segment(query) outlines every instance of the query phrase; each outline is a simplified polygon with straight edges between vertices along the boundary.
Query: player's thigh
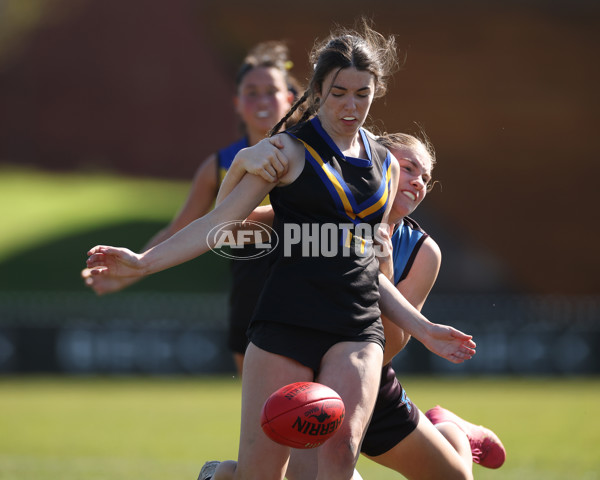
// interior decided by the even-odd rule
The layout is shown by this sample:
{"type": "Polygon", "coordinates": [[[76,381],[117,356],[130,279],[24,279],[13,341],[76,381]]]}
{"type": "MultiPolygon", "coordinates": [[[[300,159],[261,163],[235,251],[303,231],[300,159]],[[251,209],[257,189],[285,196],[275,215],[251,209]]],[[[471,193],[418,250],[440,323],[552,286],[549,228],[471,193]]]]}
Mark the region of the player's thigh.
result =
{"type": "Polygon", "coordinates": [[[381,373],[383,353],[381,347],[375,343],[365,342],[342,342],[331,347],[324,357],[317,380],[333,388],[342,398],[344,402],[346,413],[345,419],[340,428],[346,431],[350,430],[352,434],[358,433],[361,438],[370,418],[378,390],[381,373]]]}
{"type": "Polygon", "coordinates": [[[471,468],[466,466],[464,462],[451,445],[426,418],[421,412],[418,427],[393,448],[384,454],[374,457],[367,457],[380,464],[398,472],[410,480],[436,480],[442,478],[446,480],[472,480],[471,468]]]}
{"type": "Polygon", "coordinates": [[[313,376],[312,370],[286,357],[270,353],[250,343],[245,356],[242,380],[242,414],[240,436],[240,445],[236,478],[272,478],[267,472],[283,470],[287,461],[290,449],[274,442],[265,435],[260,425],[260,418],[262,407],[267,398],[276,390],[290,383],[298,381],[311,381],[313,376]]]}

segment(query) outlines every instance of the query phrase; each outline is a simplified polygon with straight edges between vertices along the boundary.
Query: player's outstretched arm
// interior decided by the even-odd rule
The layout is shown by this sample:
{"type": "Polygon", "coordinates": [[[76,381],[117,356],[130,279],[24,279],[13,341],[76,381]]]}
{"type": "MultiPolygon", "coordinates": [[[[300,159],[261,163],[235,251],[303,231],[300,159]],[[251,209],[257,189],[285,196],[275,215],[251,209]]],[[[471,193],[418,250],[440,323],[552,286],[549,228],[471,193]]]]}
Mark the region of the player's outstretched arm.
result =
{"type": "Polygon", "coordinates": [[[246,175],[240,183],[222,204],[206,215],[196,220],[160,244],[140,254],[135,253],[128,249],[116,247],[99,245],[89,250],[88,254],[87,267],[91,269],[91,275],[112,275],[122,277],[142,277],[174,266],[183,263],[204,253],[216,242],[209,234],[212,229],[226,222],[244,220],[269,192],[274,185],[252,175],[246,175]]]}
{"type": "MultiPolygon", "coordinates": [[[[211,154],[196,170],[188,196],[184,204],[169,224],[162,229],[147,241],[142,250],[147,250],[157,245],[212,209],[213,203],[218,190],[217,179],[218,164],[216,154],[211,154]]],[[[91,269],[85,268],[81,272],[85,285],[90,288],[98,295],[104,295],[120,291],[139,281],[142,277],[118,277],[106,274],[102,275],[93,275],[91,269]]]]}
{"type": "MultiPolygon", "coordinates": [[[[423,243],[414,259],[413,264],[407,276],[399,282],[396,286],[404,298],[420,312],[436,280],[441,264],[441,252],[438,245],[431,237],[427,237],[423,243]]],[[[409,334],[382,315],[386,338],[386,346],[384,354],[384,364],[392,360],[395,355],[405,347],[410,338],[409,334]]],[[[385,275],[391,279],[390,275],[385,275]]]]}
{"type": "Polygon", "coordinates": [[[471,336],[449,326],[432,323],[407,301],[385,275],[380,274],[380,307],[383,314],[391,321],[406,331],[426,346],[429,350],[453,363],[460,363],[471,358],[475,353],[476,345],[471,336]]]}

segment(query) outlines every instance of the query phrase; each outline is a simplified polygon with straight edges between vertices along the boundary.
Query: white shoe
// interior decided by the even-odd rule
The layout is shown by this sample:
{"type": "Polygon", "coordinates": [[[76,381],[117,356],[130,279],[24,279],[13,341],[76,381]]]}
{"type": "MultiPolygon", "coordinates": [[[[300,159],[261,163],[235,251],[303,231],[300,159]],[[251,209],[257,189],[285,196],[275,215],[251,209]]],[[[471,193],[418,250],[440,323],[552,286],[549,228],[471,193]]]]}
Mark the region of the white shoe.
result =
{"type": "Polygon", "coordinates": [[[211,480],[218,466],[222,462],[218,461],[209,461],[204,464],[199,473],[198,480],[211,480]]]}

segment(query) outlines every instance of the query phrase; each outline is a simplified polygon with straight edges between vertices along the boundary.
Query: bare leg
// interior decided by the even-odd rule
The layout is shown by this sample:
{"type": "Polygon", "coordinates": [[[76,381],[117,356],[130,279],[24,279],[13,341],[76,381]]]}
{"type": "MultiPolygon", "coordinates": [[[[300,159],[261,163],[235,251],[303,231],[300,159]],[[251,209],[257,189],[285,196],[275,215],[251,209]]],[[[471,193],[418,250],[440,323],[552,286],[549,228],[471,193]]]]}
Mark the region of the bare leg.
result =
{"type": "MultiPolygon", "coordinates": [[[[285,478],[288,480],[314,480],[317,475],[318,448],[303,450],[293,449],[292,451],[285,478]]],[[[359,472],[355,469],[353,475],[352,480],[363,480],[363,479],[359,472]]],[[[219,477],[219,480],[229,480],[230,477],[219,477]]],[[[218,480],[216,476],[214,480],[218,480]]]]}
{"type": "Polygon", "coordinates": [[[431,480],[443,478],[445,480],[472,480],[472,463],[469,443],[465,435],[461,431],[462,437],[458,436],[453,438],[462,452],[466,449],[468,455],[459,455],[453,445],[447,441],[425,416],[421,414],[417,428],[393,448],[384,454],[369,458],[378,463],[400,473],[410,480],[431,480]]]}
{"type": "Polygon", "coordinates": [[[381,347],[374,343],[344,342],[332,346],[321,361],[321,368],[316,381],[329,386],[339,393],[344,402],[346,413],[339,431],[318,449],[318,467],[317,480],[348,480],[352,478],[358,457],[363,436],[371,416],[378,390],[381,373],[383,353],[381,347]]]}
{"type": "Polygon", "coordinates": [[[300,381],[313,381],[313,375],[312,370],[289,358],[267,352],[250,343],[246,352],[242,380],[242,413],[238,462],[234,478],[248,480],[252,479],[261,480],[280,480],[284,478],[291,449],[274,442],[267,437],[262,430],[259,421],[262,407],[269,395],[279,388],[293,382],[300,381]]]}
{"type": "Polygon", "coordinates": [[[229,460],[220,463],[217,468],[214,474],[209,480],[233,480],[237,466],[237,462],[229,460]]]}
{"type": "Polygon", "coordinates": [[[293,449],[292,451],[286,474],[286,479],[291,480],[314,480],[317,475],[318,448],[311,449],[303,450],[293,449]]]}
{"type": "Polygon", "coordinates": [[[472,464],[472,454],[470,444],[468,439],[464,432],[454,424],[447,422],[443,422],[434,426],[452,446],[460,456],[465,464],[470,465],[472,464]]]}
{"type": "MultiPolygon", "coordinates": [[[[339,432],[318,449],[292,451],[294,460],[287,472],[287,478],[295,480],[308,479],[324,479],[363,480],[354,468],[365,428],[369,421],[377,392],[381,369],[382,351],[378,345],[371,343],[346,342],[333,346],[324,357],[320,374],[316,380],[330,386],[342,396],[346,409],[346,417],[339,432]]],[[[225,462],[219,466],[212,480],[230,480],[234,478],[280,478],[267,476],[269,471],[263,468],[269,442],[276,451],[280,447],[266,438],[263,432],[255,432],[260,411],[267,397],[278,388],[293,381],[314,380],[300,376],[312,377],[312,371],[287,358],[265,352],[257,347],[250,345],[246,355],[243,382],[242,433],[240,443],[239,469],[234,462],[225,462]],[[277,374],[277,370],[265,377],[265,368],[272,369],[273,365],[265,366],[269,362],[278,362],[283,358],[282,365],[290,366],[300,374],[291,379],[289,373],[277,374]],[[275,385],[274,376],[286,378],[280,381],[281,385],[275,385]],[[258,385],[268,383],[268,387],[258,385]],[[249,418],[255,419],[247,422],[249,418]]]]}

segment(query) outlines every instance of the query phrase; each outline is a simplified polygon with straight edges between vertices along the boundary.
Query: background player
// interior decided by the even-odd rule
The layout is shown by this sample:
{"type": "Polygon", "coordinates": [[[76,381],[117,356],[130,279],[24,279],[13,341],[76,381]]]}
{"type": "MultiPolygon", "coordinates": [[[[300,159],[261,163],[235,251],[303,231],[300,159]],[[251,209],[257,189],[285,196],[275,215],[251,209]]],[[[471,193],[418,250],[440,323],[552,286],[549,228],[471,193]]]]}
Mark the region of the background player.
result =
{"type": "MultiPolygon", "coordinates": [[[[238,151],[259,142],[288,111],[301,88],[298,82],[290,73],[291,65],[286,44],[276,41],[269,41],[256,45],[244,59],[236,76],[236,91],[234,102],[243,136],[228,146],[209,156],[196,171],[188,197],[180,210],[169,224],[148,241],[143,251],[157,245],[212,209],[220,184],[238,151]]],[[[257,259],[252,262],[237,260],[231,261],[232,275],[232,285],[229,296],[229,316],[228,345],[233,354],[237,370],[241,374],[244,354],[247,344],[246,330],[262,285],[266,277],[268,259],[257,259]]],[[[87,285],[100,295],[118,291],[138,281],[136,277],[92,276],[89,269],[83,269],[82,275],[87,285]]],[[[252,245],[237,249],[238,255],[251,255],[255,252],[252,245]]],[[[269,203],[267,198],[263,203],[269,203]]]]}

